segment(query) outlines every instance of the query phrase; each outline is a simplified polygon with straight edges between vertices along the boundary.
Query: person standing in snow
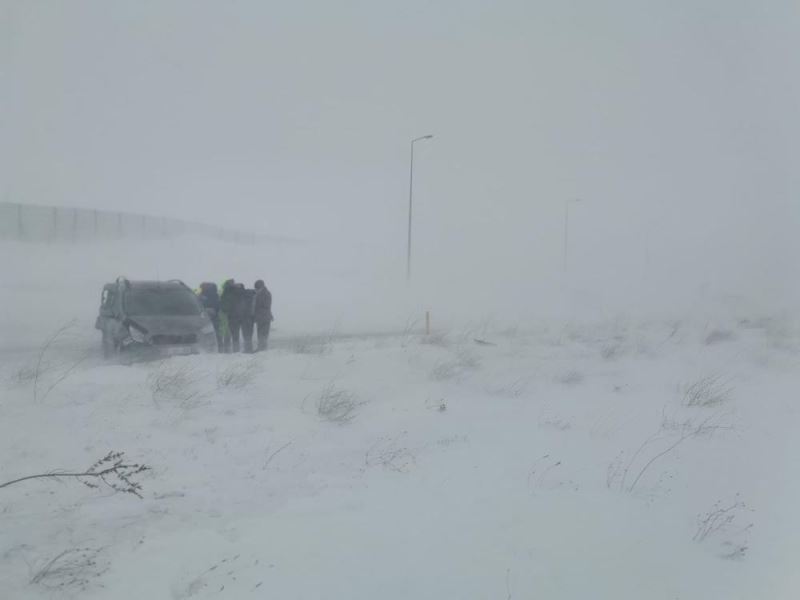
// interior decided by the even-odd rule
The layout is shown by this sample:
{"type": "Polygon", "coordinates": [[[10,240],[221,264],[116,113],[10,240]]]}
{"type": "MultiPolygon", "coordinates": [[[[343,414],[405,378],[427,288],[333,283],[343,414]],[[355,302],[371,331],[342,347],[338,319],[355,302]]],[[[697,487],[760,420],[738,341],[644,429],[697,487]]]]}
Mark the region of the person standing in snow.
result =
{"type": "Polygon", "coordinates": [[[213,326],[217,343],[218,351],[222,353],[222,340],[220,328],[220,300],[216,283],[203,282],[196,293],[210,319],[213,326]]]}
{"type": "Polygon", "coordinates": [[[263,280],[259,280],[254,283],[255,293],[253,300],[253,314],[255,323],[257,330],[257,351],[263,351],[267,350],[271,323],[274,320],[271,308],[272,306],[272,297],[271,293],[267,288],[263,280]]]}
{"type": "Polygon", "coordinates": [[[222,293],[220,299],[220,307],[219,311],[220,319],[220,333],[222,340],[221,352],[230,353],[232,349],[238,352],[239,344],[239,339],[238,326],[236,331],[235,344],[231,324],[232,315],[235,303],[235,280],[229,279],[222,284],[222,293]]]}
{"type": "Polygon", "coordinates": [[[241,349],[241,336],[243,323],[246,318],[248,310],[246,309],[244,300],[245,292],[244,284],[238,283],[233,283],[230,287],[229,293],[230,303],[230,311],[228,314],[228,321],[231,338],[231,351],[237,354],[241,349]]]}
{"type": "Polygon", "coordinates": [[[253,353],[253,335],[254,323],[253,308],[255,291],[251,289],[245,289],[244,284],[237,284],[236,291],[234,313],[241,331],[243,342],[243,352],[248,353],[253,353]]]}

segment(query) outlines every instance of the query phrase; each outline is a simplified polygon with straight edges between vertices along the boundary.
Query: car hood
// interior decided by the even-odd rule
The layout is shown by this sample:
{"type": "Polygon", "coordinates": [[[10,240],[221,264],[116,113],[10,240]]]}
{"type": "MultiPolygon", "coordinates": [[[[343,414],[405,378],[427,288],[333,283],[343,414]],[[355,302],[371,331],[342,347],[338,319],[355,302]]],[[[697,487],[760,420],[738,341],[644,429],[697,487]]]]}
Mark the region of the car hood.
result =
{"type": "Polygon", "coordinates": [[[149,316],[133,316],[126,319],[133,325],[145,330],[150,335],[183,335],[196,333],[209,323],[208,319],[205,315],[183,316],[149,316]]]}

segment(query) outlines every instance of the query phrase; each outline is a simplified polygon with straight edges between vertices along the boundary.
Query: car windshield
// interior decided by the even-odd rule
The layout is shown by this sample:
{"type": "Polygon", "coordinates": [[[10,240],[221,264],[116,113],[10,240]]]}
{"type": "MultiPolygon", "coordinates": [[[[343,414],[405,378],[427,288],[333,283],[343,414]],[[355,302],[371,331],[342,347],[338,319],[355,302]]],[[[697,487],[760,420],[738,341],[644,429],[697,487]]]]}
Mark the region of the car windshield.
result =
{"type": "Polygon", "coordinates": [[[198,302],[190,291],[182,289],[162,289],[152,288],[150,289],[132,289],[125,296],[125,308],[128,315],[135,316],[191,316],[200,314],[200,307],[198,302]]]}

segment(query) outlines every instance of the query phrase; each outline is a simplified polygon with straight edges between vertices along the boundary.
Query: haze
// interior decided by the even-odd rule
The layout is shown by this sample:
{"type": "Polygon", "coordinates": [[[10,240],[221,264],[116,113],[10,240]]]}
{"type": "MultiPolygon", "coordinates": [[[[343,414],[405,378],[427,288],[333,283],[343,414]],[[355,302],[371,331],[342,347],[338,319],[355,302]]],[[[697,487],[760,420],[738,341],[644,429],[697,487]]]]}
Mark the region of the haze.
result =
{"type": "Polygon", "coordinates": [[[700,296],[725,295],[783,304],[796,300],[797,159],[799,134],[800,10],[795,2],[705,2],[313,2],[291,3],[237,2],[3,2],[0,65],[3,74],[2,189],[6,201],[141,211],[320,242],[327,255],[346,245],[370,248],[347,266],[356,272],[380,255],[379,278],[404,280],[409,145],[411,138],[433,132],[435,139],[416,145],[414,262],[420,302],[455,285],[462,302],[481,296],[480,312],[507,311],[510,305],[546,307],[561,280],[564,202],[581,198],[571,209],[569,288],[581,291],[586,305],[604,310],[695,303],[700,296]]]}
{"type": "Polygon", "coordinates": [[[11,600],[107,599],[556,600],[795,600],[800,597],[798,562],[800,289],[800,2],[791,0],[227,1],[0,0],[0,597],[11,600]],[[411,147],[414,151],[411,263],[407,264],[411,147]]]}

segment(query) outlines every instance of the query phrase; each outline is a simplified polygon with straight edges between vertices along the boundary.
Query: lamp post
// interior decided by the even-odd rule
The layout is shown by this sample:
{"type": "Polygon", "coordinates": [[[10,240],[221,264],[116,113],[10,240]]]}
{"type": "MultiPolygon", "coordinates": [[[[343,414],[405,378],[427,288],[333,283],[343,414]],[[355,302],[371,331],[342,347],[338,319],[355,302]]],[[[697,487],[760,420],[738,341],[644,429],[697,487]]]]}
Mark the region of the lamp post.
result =
{"type": "Polygon", "coordinates": [[[563,248],[563,269],[566,273],[568,260],[568,250],[569,228],[569,211],[570,203],[577,203],[582,200],[575,198],[577,199],[569,199],[565,201],[565,216],[564,225],[563,248]]]}
{"type": "Polygon", "coordinates": [[[411,143],[410,160],[409,198],[408,221],[407,254],[407,281],[410,281],[411,273],[411,253],[412,231],[413,190],[413,174],[414,152],[414,144],[419,141],[433,139],[432,133],[412,139],[411,143]]]}

